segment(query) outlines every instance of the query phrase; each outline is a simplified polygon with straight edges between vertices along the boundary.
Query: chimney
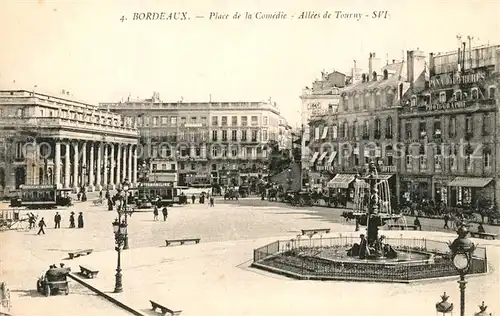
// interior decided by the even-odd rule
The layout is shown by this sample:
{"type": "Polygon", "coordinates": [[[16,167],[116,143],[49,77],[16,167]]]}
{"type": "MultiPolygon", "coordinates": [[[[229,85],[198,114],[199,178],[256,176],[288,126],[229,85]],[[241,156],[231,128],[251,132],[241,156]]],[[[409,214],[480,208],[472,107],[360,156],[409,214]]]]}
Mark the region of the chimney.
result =
{"type": "Polygon", "coordinates": [[[357,68],[357,65],[356,60],[353,60],[353,68],[351,69],[352,83],[352,84],[356,84],[356,83],[360,82],[361,78],[360,77],[360,69],[357,68]]]}
{"type": "Polygon", "coordinates": [[[435,68],[434,57],[434,53],[430,53],[429,56],[429,72],[430,76],[436,75],[435,74],[435,68]]]}
{"type": "Polygon", "coordinates": [[[370,81],[370,78],[373,78],[373,80],[377,80],[377,76],[380,74],[381,66],[381,62],[379,58],[376,58],[376,54],[374,53],[370,53],[369,58],[369,67],[368,80],[366,81],[370,81]]]}
{"type": "Polygon", "coordinates": [[[396,60],[394,59],[392,59],[392,64],[395,64],[396,60]]]}
{"type": "Polygon", "coordinates": [[[417,49],[412,51],[407,51],[407,81],[415,88],[423,88],[425,85],[425,73],[426,63],[425,56],[423,52],[417,49]]]}

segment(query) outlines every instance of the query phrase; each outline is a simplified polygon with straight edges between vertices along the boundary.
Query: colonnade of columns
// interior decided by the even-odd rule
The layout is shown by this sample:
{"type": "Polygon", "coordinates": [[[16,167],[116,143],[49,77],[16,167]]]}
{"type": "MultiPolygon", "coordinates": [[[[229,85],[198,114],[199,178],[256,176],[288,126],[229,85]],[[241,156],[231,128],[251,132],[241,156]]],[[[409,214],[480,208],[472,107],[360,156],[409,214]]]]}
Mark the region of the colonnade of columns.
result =
{"type": "Polygon", "coordinates": [[[98,190],[118,187],[126,178],[132,183],[137,183],[137,146],[131,144],[111,143],[107,143],[87,141],[68,141],[55,141],[54,168],[54,182],[58,187],[69,188],[78,188],[85,187],[91,190],[98,190]]]}

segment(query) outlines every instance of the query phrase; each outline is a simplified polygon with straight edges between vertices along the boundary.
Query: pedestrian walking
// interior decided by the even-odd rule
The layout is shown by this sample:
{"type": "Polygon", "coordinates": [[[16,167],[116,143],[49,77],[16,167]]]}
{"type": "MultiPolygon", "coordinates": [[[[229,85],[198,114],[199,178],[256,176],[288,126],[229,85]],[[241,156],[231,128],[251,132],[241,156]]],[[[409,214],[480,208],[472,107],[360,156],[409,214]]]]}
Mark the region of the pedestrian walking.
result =
{"type": "Polygon", "coordinates": [[[415,226],[421,231],[422,229],[420,221],[418,216],[416,216],[414,222],[414,226],[415,226]]]}
{"type": "Polygon", "coordinates": [[[29,216],[29,229],[35,228],[36,220],[35,215],[32,213],[30,213],[29,216]]]}
{"type": "Polygon", "coordinates": [[[156,204],[154,207],[153,213],[154,215],[154,221],[158,221],[158,209],[156,204]]]}
{"type": "Polygon", "coordinates": [[[78,221],[78,228],[84,228],[84,222],[83,213],[81,212],[79,212],[78,221]]]}
{"type": "Polygon", "coordinates": [[[163,206],[162,212],[164,221],[166,221],[168,216],[168,211],[166,205],[164,208],[163,206]]]}
{"type": "Polygon", "coordinates": [[[214,207],[214,197],[212,196],[210,196],[209,203],[210,207],[214,207]]]}
{"type": "Polygon", "coordinates": [[[102,188],[99,193],[99,199],[102,199],[103,195],[102,188]]]}
{"type": "Polygon", "coordinates": [[[450,218],[447,212],[444,216],[444,224],[443,228],[449,229],[448,223],[450,218]]]}
{"type": "Polygon", "coordinates": [[[38,226],[39,226],[39,230],[37,234],[37,235],[41,235],[39,234],[41,233],[45,234],[44,230],[44,226],[45,228],[46,226],[44,219],[45,218],[42,218],[39,223],[38,226]]]}
{"type": "Polygon", "coordinates": [[[55,227],[54,227],[55,229],[60,228],[61,216],[57,211],[54,217],[55,227]]]}
{"type": "Polygon", "coordinates": [[[76,213],[72,212],[70,214],[70,219],[69,217],[70,224],[69,228],[75,228],[75,219],[74,214],[76,213]]]}
{"type": "Polygon", "coordinates": [[[191,198],[192,202],[192,204],[196,204],[195,203],[196,198],[194,194],[193,194],[191,198]]]}

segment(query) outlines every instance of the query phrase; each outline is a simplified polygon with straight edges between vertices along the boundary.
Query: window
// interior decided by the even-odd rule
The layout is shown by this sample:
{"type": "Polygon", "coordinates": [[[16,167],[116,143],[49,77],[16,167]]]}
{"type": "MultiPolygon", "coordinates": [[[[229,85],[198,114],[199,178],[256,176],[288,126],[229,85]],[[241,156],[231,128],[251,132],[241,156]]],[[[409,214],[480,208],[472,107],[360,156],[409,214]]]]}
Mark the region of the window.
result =
{"type": "Polygon", "coordinates": [[[368,109],[369,107],[371,95],[368,93],[367,92],[364,96],[363,107],[363,109],[368,109]]]}
{"type": "Polygon", "coordinates": [[[495,87],[489,87],[488,91],[488,95],[490,99],[494,99],[495,97],[495,87]]]}
{"type": "Polygon", "coordinates": [[[434,161],[435,163],[435,170],[439,171],[440,170],[442,169],[442,161],[443,157],[442,156],[441,148],[440,146],[436,146],[435,151],[434,161]]]}
{"type": "Polygon", "coordinates": [[[420,121],[419,126],[419,133],[420,139],[422,139],[426,137],[427,136],[426,131],[426,122],[424,121],[420,121]]]}
{"type": "Polygon", "coordinates": [[[236,147],[232,147],[231,152],[231,156],[233,157],[237,157],[238,155],[238,148],[236,147]]]}
{"type": "Polygon", "coordinates": [[[386,138],[391,139],[392,139],[392,132],[393,134],[392,127],[392,118],[390,117],[389,116],[386,120],[386,138]]]}
{"type": "Polygon", "coordinates": [[[379,139],[380,138],[381,130],[381,123],[379,118],[376,118],[375,121],[375,135],[374,135],[376,139],[379,139]]]}
{"type": "Polygon", "coordinates": [[[343,106],[344,111],[348,111],[349,109],[348,102],[349,100],[347,95],[344,95],[343,100],[342,98],[343,106]]]}
{"type": "Polygon", "coordinates": [[[449,122],[449,137],[452,138],[456,136],[456,118],[455,116],[451,116],[449,122]]]}
{"type": "Polygon", "coordinates": [[[353,108],[354,110],[358,110],[359,108],[359,102],[360,104],[359,96],[357,93],[354,97],[354,103],[353,108]]]}
{"type": "Polygon", "coordinates": [[[477,100],[478,98],[478,88],[472,88],[471,91],[471,99],[473,100],[477,100]]]}
{"type": "Polygon", "coordinates": [[[246,130],[242,130],[241,133],[241,141],[246,141],[247,139],[247,132],[246,130]]]}
{"type": "Polygon", "coordinates": [[[461,101],[462,99],[462,92],[460,90],[456,90],[458,91],[455,91],[454,95],[455,101],[461,101]]]}
{"type": "Polygon", "coordinates": [[[226,126],[228,125],[228,121],[227,116],[222,116],[221,119],[221,126],[226,126]]]}
{"type": "Polygon", "coordinates": [[[405,138],[408,139],[412,139],[412,126],[411,122],[405,122],[405,138]]]}
{"type": "Polygon", "coordinates": [[[483,162],[484,168],[491,168],[491,152],[490,148],[487,147],[483,149],[483,162]]]}
{"type": "Polygon", "coordinates": [[[196,168],[195,164],[191,164],[191,170],[195,170],[196,168]]]}
{"type": "Polygon", "coordinates": [[[153,116],[153,121],[152,125],[154,126],[158,125],[159,118],[156,116],[154,118],[153,116]]]}
{"type": "Polygon", "coordinates": [[[238,121],[237,116],[232,116],[231,119],[231,125],[233,126],[237,126],[238,122],[237,124],[238,121]]]}
{"type": "Polygon", "coordinates": [[[175,172],[176,168],[176,164],[171,164],[171,170],[174,170],[175,172]]]}
{"type": "Polygon", "coordinates": [[[364,138],[368,138],[369,136],[369,125],[368,120],[365,120],[363,123],[363,136],[364,138]]]}
{"type": "Polygon", "coordinates": [[[218,118],[217,116],[213,116],[212,119],[212,126],[218,126],[218,118]]]}
{"type": "MultiPolygon", "coordinates": [[[[212,157],[218,157],[218,148],[216,147],[212,147],[212,157]]],[[[215,170],[213,167],[216,165],[212,165],[212,169],[215,170]]]]}
{"type": "Polygon", "coordinates": [[[197,117],[191,117],[191,123],[196,123],[197,121],[197,117]]]}
{"type": "Polygon", "coordinates": [[[346,120],[343,125],[343,138],[348,138],[348,123],[346,120]]]}
{"type": "Polygon", "coordinates": [[[258,135],[256,130],[253,130],[252,133],[252,140],[253,142],[257,141],[257,135],[258,135]]]}
{"type": "Polygon", "coordinates": [[[375,97],[375,106],[376,110],[378,108],[380,108],[381,104],[381,96],[380,92],[376,92],[375,97]]]}
{"type": "Polygon", "coordinates": [[[213,132],[212,130],[212,141],[217,141],[218,139],[218,131],[214,130],[213,132]]]}
{"type": "Polygon", "coordinates": [[[251,118],[251,122],[252,126],[254,126],[258,125],[258,117],[256,116],[252,116],[251,118]]]}
{"type": "Polygon", "coordinates": [[[450,153],[449,166],[450,170],[455,171],[457,170],[457,159],[458,151],[456,145],[453,145],[453,143],[450,147],[450,153]]]}
{"type": "Polygon", "coordinates": [[[387,69],[384,69],[383,74],[383,79],[386,80],[388,79],[388,73],[387,69]]]}
{"type": "Polygon", "coordinates": [[[263,130],[262,133],[262,141],[267,141],[268,139],[268,132],[267,130],[263,130]]]}
{"type": "Polygon", "coordinates": [[[241,125],[243,126],[247,126],[248,124],[248,117],[246,116],[242,116],[241,119],[241,125]]]}
{"type": "Polygon", "coordinates": [[[446,103],[447,99],[446,98],[446,92],[443,91],[439,93],[439,102],[442,103],[446,103]]]}
{"type": "Polygon", "coordinates": [[[231,133],[231,140],[233,141],[237,141],[237,130],[232,130],[231,133]]]}
{"type": "Polygon", "coordinates": [[[202,156],[201,155],[201,148],[200,147],[196,147],[195,152],[196,157],[202,156]]]}
{"type": "Polygon", "coordinates": [[[269,117],[265,116],[263,118],[263,125],[266,126],[268,125],[268,118],[269,117]]]}
{"type": "Polygon", "coordinates": [[[333,125],[332,128],[332,137],[333,139],[337,139],[338,135],[338,127],[337,125],[333,125]]]}
{"type": "Polygon", "coordinates": [[[434,136],[440,138],[441,136],[441,121],[439,119],[435,119],[434,124],[434,136]]]}
{"type": "Polygon", "coordinates": [[[163,125],[167,125],[168,123],[168,117],[166,116],[162,116],[161,119],[161,124],[163,125]]]}
{"type": "Polygon", "coordinates": [[[176,126],[177,124],[177,117],[171,117],[170,119],[170,123],[172,126],[176,126]]]}
{"type": "Polygon", "coordinates": [[[473,171],[473,164],[472,159],[473,149],[471,145],[469,143],[465,148],[465,168],[467,172],[469,172],[473,171]]]}
{"type": "Polygon", "coordinates": [[[472,134],[473,133],[472,124],[472,117],[469,113],[465,118],[465,132],[468,133],[472,134]]]}
{"type": "Polygon", "coordinates": [[[405,147],[405,159],[406,169],[408,170],[412,169],[412,160],[411,153],[409,147],[405,147]]]}
{"type": "Polygon", "coordinates": [[[319,127],[315,127],[314,132],[314,138],[315,140],[319,140],[320,138],[320,129],[319,127]]]}
{"type": "Polygon", "coordinates": [[[420,169],[423,170],[427,169],[427,160],[425,148],[422,144],[419,149],[419,161],[420,169]]]}
{"type": "Polygon", "coordinates": [[[411,99],[411,107],[415,107],[417,102],[417,98],[416,96],[412,96],[411,99]]]}
{"type": "Polygon", "coordinates": [[[180,122],[181,126],[184,126],[186,123],[186,117],[181,117],[180,122]]]}
{"type": "Polygon", "coordinates": [[[385,95],[386,99],[386,103],[387,107],[391,107],[393,105],[394,101],[394,94],[392,90],[388,90],[385,95]]]}
{"type": "Polygon", "coordinates": [[[223,146],[222,149],[222,157],[227,157],[228,153],[227,147],[225,146],[223,146]]]}
{"type": "Polygon", "coordinates": [[[202,126],[206,126],[207,124],[207,118],[206,117],[202,117],[200,118],[202,126]]]}
{"type": "Polygon", "coordinates": [[[490,135],[491,127],[491,121],[489,113],[484,113],[483,115],[482,130],[482,134],[483,136],[487,136],[490,135]]]}
{"type": "Polygon", "coordinates": [[[227,130],[222,130],[222,141],[226,141],[228,140],[227,136],[228,136],[227,130]]]}
{"type": "Polygon", "coordinates": [[[358,138],[359,135],[358,134],[359,132],[357,126],[358,122],[356,121],[354,121],[352,127],[352,133],[353,137],[358,138]]]}

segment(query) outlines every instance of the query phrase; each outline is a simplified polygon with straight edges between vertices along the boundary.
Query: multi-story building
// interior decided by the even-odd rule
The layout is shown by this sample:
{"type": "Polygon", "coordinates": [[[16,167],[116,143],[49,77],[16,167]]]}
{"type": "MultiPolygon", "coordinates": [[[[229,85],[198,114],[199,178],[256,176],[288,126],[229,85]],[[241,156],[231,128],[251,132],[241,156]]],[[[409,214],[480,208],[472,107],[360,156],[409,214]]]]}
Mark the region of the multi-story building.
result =
{"type": "MultiPolygon", "coordinates": [[[[339,90],[340,98],[338,106],[329,108],[327,112],[314,115],[311,120],[309,130],[311,135],[309,146],[311,152],[310,161],[311,169],[321,173],[320,181],[316,180],[318,184],[324,184],[331,176],[336,175],[328,183],[329,187],[348,188],[356,173],[364,173],[370,160],[375,160],[380,169],[395,190],[399,189],[398,176],[394,177],[398,171],[396,158],[394,154],[396,143],[399,137],[397,125],[400,100],[410,86],[419,84],[424,81],[423,76],[425,69],[425,58],[421,52],[413,51],[408,53],[408,60],[404,61],[388,63],[382,66],[375,53],[370,53],[367,73],[361,73],[355,63],[346,86],[339,90]]],[[[398,196],[397,192],[393,191],[392,194],[398,196]]]]}
{"type": "Polygon", "coordinates": [[[147,145],[144,151],[146,157],[151,158],[150,169],[152,175],[170,173],[174,176],[178,174],[178,184],[183,185],[190,185],[201,183],[239,184],[244,181],[256,180],[267,174],[267,143],[271,140],[278,140],[280,113],[275,103],[261,102],[161,102],[156,94],[152,99],[111,103],[101,103],[101,107],[107,108],[138,122],[142,143],[147,145]]]}
{"type": "Polygon", "coordinates": [[[422,87],[416,87],[407,92],[400,116],[400,132],[405,151],[401,163],[401,186],[407,200],[415,201],[424,199],[451,205],[474,203],[480,196],[499,202],[500,197],[498,155],[500,154],[498,140],[499,127],[498,106],[498,92],[500,68],[500,46],[486,46],[469,49],[463,42],[463,46],[452,52],[435,54],[430,54],[429,61],[430,80],[422,87]]]}
{"type": "Polygon", "coordinates": [[[52,95],[24,90],[0,90],[0,137],[2,144],[0,148],[0,193],[6,194],[17,189],[23,184],[52,184],[62,188],[74,188],[85,187],[90,190],[113,187],[127,178],[134,184],[137,180],[137,146],[138,130],[130,120],[125,120],[119,115],[100,110],[94,105],[73,100],[67,95],[52,95]]]}
{"type": "Polygon", "coordinates": [[[279,124],[277,143],[278,141],[278,148],[279,150],[290,149],[292,148],[292,128],[288,123],[286,119],[282,116],[280,116],[278,126],[279,124]]]}

